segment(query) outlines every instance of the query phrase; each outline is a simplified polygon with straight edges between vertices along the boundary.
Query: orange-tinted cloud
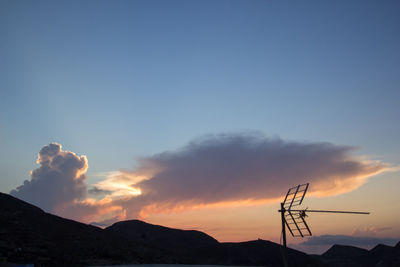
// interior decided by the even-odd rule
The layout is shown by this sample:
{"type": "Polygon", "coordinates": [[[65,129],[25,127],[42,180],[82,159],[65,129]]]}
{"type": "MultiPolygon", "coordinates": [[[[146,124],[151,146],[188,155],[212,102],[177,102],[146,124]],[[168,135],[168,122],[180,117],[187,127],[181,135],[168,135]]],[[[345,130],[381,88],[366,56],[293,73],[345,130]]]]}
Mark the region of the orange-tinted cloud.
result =
{"type": "Polygon", "coordinates": [[[329,196],[349,192],[357,188],[367,181],[368,177],[376,175],[389,169],[388,165],[377,161],[373,162],[360,160],[350,154],[354,148],[347,146],[339,146],[328,143],[313,143],[289,142],[278,139],[266,138],[260,135],[240,134],[228,134],[226,135],[208,136],[194,141],[182,149],[171,152],[166,152],[142,159],[139,168],[133,171],[123,171],[98,184],[99,189],[112,189],[104,186],[112,182],[140,190],[139,195],[113,200],[117,205],[123,207],[129,218],[142,217],[150,213],[173,212],[208,205],[228,205],[232,203],[240,204],[266,201],[279,198],[286,189],[300,183],[311,182],[310,193],[316,196],[329,196]],[[142,173],[153,174],[147,177],[142,173]]]}

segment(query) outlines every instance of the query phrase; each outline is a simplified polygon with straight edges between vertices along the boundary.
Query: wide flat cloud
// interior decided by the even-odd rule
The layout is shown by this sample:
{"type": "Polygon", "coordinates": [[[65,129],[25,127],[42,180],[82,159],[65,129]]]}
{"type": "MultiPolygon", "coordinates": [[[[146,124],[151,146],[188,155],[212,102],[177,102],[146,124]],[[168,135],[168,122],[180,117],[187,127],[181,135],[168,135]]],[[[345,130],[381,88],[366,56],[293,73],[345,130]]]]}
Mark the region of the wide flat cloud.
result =
{"type": "Polygon", "coordinates": [[[83,199],[86,195],[85,174],[88,167],[88,162],[85,156],[78,156],[74,153],[69,151],[63,151],[61,145],[56,143],[51,143],[40,150],[37,160],[40,167],[31,172],[31,180],[25,180],[23,184],[10,192],[10,194],[38,206],[47,211],[53,212],[59,207],[66,204],[72,203],[76,200],[83,199]]]}
{"type": "Polygon", "coordinates": [[[353,147],[335,145],[328,143],[314,143],[290,142],[275,138],[267,138],[258,134],[223,134],[203,137],[192,142],[180,150],[162,153],[149,157],[141,159],[138,169],[131,171],[123,171],[115,174],[95,186],[100,190],[110,190],[117,189],[111,195],[118,195],[118,189],[115,184],[124,190],[128,187],[141,194],[113,200],[126,211],[128,217],[142,217],[149,213],[165,212],[212,204],[235,202],[262,202],[281,197],[288,187],[307,182],[311,183],[310,194],[317,196],[328,196],[352,191],[366,182],[368,177],[378,174],[389,169],[387,165],[377,161],[373,162],[363,161],[352,156],[353,147]]]}

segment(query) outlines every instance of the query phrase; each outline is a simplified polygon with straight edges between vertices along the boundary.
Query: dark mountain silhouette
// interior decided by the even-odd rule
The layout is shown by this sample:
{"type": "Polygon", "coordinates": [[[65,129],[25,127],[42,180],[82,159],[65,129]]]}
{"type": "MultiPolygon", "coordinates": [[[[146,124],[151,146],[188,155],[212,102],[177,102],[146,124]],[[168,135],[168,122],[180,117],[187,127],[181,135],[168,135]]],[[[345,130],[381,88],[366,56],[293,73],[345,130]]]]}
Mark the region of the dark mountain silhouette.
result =
{"type": "Polygon", "coordinates": [[[196,248],[206,246],[219,244],[219,242],[210,236],[202,232],[193,230],[180,230],[157,225],[153,225],[139,220],[129,220],[115,223],[111,226],[104,229],[108,232],[128,238],[150,244],[157,244],[161,247],[168,247],[174,249],[181,249],[188,246],[193,246],[196,248]]]}
{"type": "Polygon", "coordinates": [[[32,205],[6,194],[0,193],[0,262],[23,262],[40,263],[54,266],[55,264],[69,266],[77,265],[119,263],[141,263],[151,261],[158,262],[164,262],[164,254],[153,248],[148,248],[143,244],[139,244],[130,240],[121,240],[100,228],[93,226],[66,219],[47,213],[40,209],[32,205]]]}
{"type": "MultiPolygon", "coordinates": [[[[191,230],[179,230],[150,224],[136,220],[118,222],[107,228],[105,230],[114,234],[122,238],[127,238],[137,242],[142,241],[147,245],[163,251],[175,259],[175,263],[198,264],[244,265],[265,266],[282,266],[281,247],[275,243],[263,240],[235,243],[220,243],[210,236],[202,232],[191,230]]],[[[292,266],[324,266],[316,260],[304,253],[292,249],[288,249],[288,256],[292,266]]]]}
{"type": "Polygon", "coordinates": [[[379,244],[370,250],[359,248],[353,246],[335,245],[333,246],[327,251],[321,255],[315,257],[317,258],[325,263],[330,266],[357,267],[400,267],[400,241],[395,247],[379,244]]]}
{"type": "Polygon", "coordinates": [[[374,267],[379,260],[379,258],[368,250],[351,246],[337,245],[333,245],[329,250],[322,254],[322,258],[323,258],[325,262],[332,266],[341,266],[346,267],[355,266],[374,267]]]}
{"type": "Polygon", "coordinates": [[[174,229],[157,225],[150,224],[137,220],[131,220],[118,222],[109,227],[104,230],[112,234],[120,239],[125,239],[137,242],[156,249],[175,259],[174,262],[187,263],[205,263],[204,255],[196,254],[196,252],[211,249],[216,249],[220,244],[219,242],[210,236],[200,231],[174,229]]]}
{"type": "MultiPolygon", "coordinates": [[[[105,229],[62,218],[45,212],[39,208],[6,194],[0,193],[0,262],[6,262],[35,263],[42,266],[68,266],[135,263],[176,263],[199,264],[246,265],[281,266],[282,262],[279,245],[271,242],[262,240],[238,243],[220,243],[210,236],[202,232],[173,229],[146,223],[138,220],[119,222],[105,229]]],[[[318,261],[304,253],[289,249],[288,253],[292,266],[322,266],[318,261]]]]}
{"type": "Polygon", "coordinates": [[[371,252],[379,258],[383,258],[394,253],[395,249],[395,247],[392,247],[387,245],[381,244],[379,244],[372,249],[369,251],[371,252]]]}
{"type": "MultiPolygon", "coordinates": [[[[0,266],[4,265],[9,262],[22,263],[34,263],[38,266],[76,266],[146,263],[169,263],[268,266],[283,266],[281,254],[283,248],[275,243],[262,240],[234,243],[220,243],[210,236],[199,231],[179,230],[151,224],[136,220],[119,222],[105,229],[62,218],[45,212],[39,208],[6,194],[0,193],[0,266]]],[[[370,251],[351,247],[335,246],[319,257],[312,257],[304,253],[291,249],[287,251],[290,266],[370,266],[389,267],[398,266],[400,246],[392,247],[380,245],[370,251]],[[363,265],[372,263],[381,265],[363,265]],[[365,261],[366,256],[369,260],[365,261]]]]}
{"type": "Polygon", "coordinates": [[[393,247],[381,244],[378,245],[372,249],[370,251],[380,259],[376,265],[378,267],[396,267],[400,266],[400,242],[398,242],[396,246],[393,247]]]}

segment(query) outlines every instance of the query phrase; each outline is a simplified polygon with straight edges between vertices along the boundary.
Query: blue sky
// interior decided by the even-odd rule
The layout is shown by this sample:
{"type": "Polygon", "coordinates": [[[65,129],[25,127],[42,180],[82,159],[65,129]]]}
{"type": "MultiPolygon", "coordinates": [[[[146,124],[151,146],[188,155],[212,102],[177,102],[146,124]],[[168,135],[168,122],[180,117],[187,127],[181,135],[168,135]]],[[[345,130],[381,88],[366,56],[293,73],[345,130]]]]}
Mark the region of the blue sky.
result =
{"type": "MultiPolygon", "coordinates": [[[[188,142],[205,134],[231,133],[253,131],[289,140],[315,142],[324,141],[336,144],[361,147],[354,154],[365,155],[393,165],[399,165],[400,63],[400,4],[396,1],[112,1],[2,1],[0,5],[0,161],[1,191],[8,192],[29,178],[29,171],[37,167],[35,160],[40,149],[51,142],[59,142],[65,149],[88,157],[88,184],[99,181],[98,173],[134,168],[137,158],[183,147],[188,142]]],[[[398,173],[390,174],[391,185],[399,185],[398,173]]]]}

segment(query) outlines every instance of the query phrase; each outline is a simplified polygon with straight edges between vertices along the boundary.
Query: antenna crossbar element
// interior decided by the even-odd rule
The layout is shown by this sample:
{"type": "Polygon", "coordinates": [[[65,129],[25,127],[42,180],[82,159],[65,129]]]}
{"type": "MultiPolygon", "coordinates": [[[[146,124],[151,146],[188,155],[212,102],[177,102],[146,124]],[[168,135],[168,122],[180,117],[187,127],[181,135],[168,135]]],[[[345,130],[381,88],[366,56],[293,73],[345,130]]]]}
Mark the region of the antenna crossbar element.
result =
{"type": "Polygon", "coordinates": [[[292,210],[292,209],[289,211],[296,212],[303,212],[304,214],[308,212],[323,213],[337,213],[354,214],[370,214],[370,212],[363,212],[347,211],[340,211],[324,210],[310,210],[306,209],[302,210],[292,210]]]}
{"type": "Polygon", "coordinates": [[[292,236],[299,236],[303,237],[312,235],[310,230],[304,218],[300,212],[294,212],[291,210],[287,210],[287,211],[284,217],[285,217],[286,224],[292,236]]]}
{"type": "Polygon", "coordinates": [[[307,191],[309,185],[308,183],[306,184],[302,184],[295,187],[290,188],[287,193],[283,202],[283,207],[288,210],[291,209],[292,206],[297,206],[301,204],[307,191]]]}

